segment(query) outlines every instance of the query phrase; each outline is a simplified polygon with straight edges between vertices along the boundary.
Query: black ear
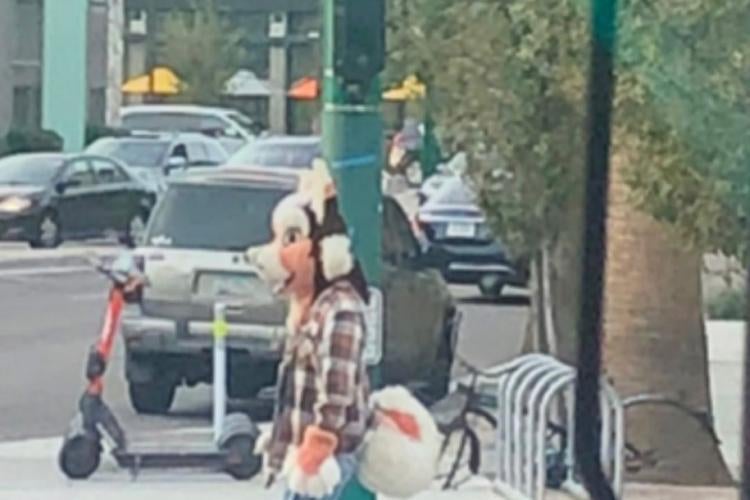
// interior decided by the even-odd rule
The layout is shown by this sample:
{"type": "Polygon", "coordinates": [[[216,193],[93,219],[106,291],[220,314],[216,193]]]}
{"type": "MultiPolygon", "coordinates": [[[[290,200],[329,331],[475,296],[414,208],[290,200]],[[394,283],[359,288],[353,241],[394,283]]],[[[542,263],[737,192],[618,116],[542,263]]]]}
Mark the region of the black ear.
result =
{"type": "Polygon", "coordinates": [[[319,224],[317,228],[317,233],[313,232],[313,240],[319,240],[326,236],[334,234],[348,234],[345,221],[340,213],[336,197],[331,197],[326,200],[324,207],[324,215],[323,219],[319,224]]]}
{"type": "MultiPolygon", "coordinates": [[[[314,228],[311,234],[313,242],[313,254],[315,261],[315,275],[314,279],[315,297],[332,284],[325,278],[322,267],[320,247],[320,243],[323,238],[336,234],[348,235],[346,224],[339,210],[337,198],[334,196],[327,199],[324,206],[324,219],[319,223],[312,226],[314,228]]],[[[366,279],[359,263],[355,257],[353,269],[346,275],[335,279],[334,281],[349,281],[362,298],[365,303],[369,303],[369,291],[366,279]]]]}

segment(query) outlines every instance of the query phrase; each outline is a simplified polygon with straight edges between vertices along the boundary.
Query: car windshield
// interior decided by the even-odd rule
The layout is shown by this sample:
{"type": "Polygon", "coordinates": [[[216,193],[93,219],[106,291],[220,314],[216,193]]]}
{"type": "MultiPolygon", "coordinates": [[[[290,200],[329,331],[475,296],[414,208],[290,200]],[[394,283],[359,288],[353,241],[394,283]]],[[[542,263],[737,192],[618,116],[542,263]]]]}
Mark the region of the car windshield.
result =
{"type": "Polygon", "coordinates": [[[460,178],[456,177],[442,183],[435,194],[432,201],[437,204],[454,205],[475,205],[475,196],[472,191],[460,178]]]}
{"type": "Polygon", "coordinates": [[[209,114],[193,113],[185,113],[165,112],[161,113],[153,112],[133,112],[125,115],[122,120],[124,128],[130,130],[161,131],[202,132],[204,131],[223,130],[227,127],[226,123],[218,117],[209,114]]]}
{"type": "Polygon", "coordinates": [[[251,119],[244,115],[240,113],[232,112],[227,115],[229,119],[230,119],[238,125],[244,130],[250,134],[255,134],[255,124],[251,119]]]}
{"type": "Polygon", "coordinates": [[[146,240],[150,245],[189,249],[243,251],[252,246],[267,242],[271,239],[270,224],[270,215],[277,202],[289,192],[281,189],[274,189],[211,185],[186,184],[171,184],[153,217],[146,240]]]}
{"type": "Polygon", "coordinates": [[[320,153],[319,143],[279,143],[258,141],[245,146],[232,155],[228,161],[229,166],[283,167],[290,168],[309,168],[314,160],[320,153]]]}
{"type": "Polygon", "coordinates": [[[130,166],[139,167],[158,167],[163,164],[170,142],[144,139],[116,139],[118,140],[105,139],[94,143],[87,149],[87,153],[105,156],[109,156],[121,161],[130,166]]]}
{"type": "Polygon", "coordinates": [[[46,157],[18,155],[5,158],[0,161],[0,184],[39,185],[45,185],[50,183],[62,163],[62,158],[53,156],[46,157]]]}

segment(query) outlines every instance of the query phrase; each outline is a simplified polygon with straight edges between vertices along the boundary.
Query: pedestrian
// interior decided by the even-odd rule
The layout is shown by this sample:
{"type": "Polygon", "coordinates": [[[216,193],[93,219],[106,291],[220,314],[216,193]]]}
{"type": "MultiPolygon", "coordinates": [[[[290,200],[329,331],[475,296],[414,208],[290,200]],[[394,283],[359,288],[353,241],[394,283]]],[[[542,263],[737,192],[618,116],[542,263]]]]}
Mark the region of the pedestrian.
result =
{"type": "Polygon", "coordinates": [[[285,500],[374,500],[376,490],[390,489],[400,495],[407,496],[426,487],[434,474],[439,448],[439,433],[428,412],[403,387],[380,390],[380,397],[370,400],[369,384],[364,356],[367,334],[365,315],[370,293],[361,268],[353,254],[343,218],[339,212],[335,189],[324,162],[316,161],[316,167],[301,180],[299,191],[281,201],[272,215],[273,240],[268,244],[248,250],[247,256],[273,290],[289,298],[288,331],[279,372],[272,432],[258,439],[258,451],[263,453],[268,486],[278,477],[286,478],[285,500]],[[404,464],[404,457],[420,457],[404,464]],[[360,480],[360,472],[364,472],[366,487],[360,480]]]}

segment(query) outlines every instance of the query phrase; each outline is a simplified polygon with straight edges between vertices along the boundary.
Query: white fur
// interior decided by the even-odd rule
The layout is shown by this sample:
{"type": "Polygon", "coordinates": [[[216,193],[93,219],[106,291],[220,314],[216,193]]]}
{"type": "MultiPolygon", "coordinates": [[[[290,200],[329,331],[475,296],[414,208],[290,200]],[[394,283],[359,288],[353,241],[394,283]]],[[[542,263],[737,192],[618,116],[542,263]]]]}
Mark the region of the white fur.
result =
{"type": "Polygon", "coordinates": [[[358,475],[363,485],[372,491],[394,498],[408,498],[430,487],[437,472],[441,440],[441,436],[432,417],[427,409],[402,386],[386,387],[373,394],[371,400],[375,412],[379,408],[396,410],[410,414],[417,420],[421,438],[418,442],[389,425],[378,425],[369,431],[364,446],[358,475]]]}
{"type": "Polygon", "coordinates": [[[284,233],[288,229],[294,227],[299,229],[305,237],[309,237],[311,231],[310,222],[302,207],[304,206],[306,199],[297,195],[290,195],[282,200],[274,210],[272,218],[272,226],[275,234],[279,235],[284,233]]]}
{"type": "Polygon", "coordinates": [[[246,259],[251,265],[255,267],[263,280],[267,283],[274,293],[279,293],[290,275],[290,274],[282,264],[278,252],[278,248],[270,244],[257,247],[252,247],[247,250],[246,255],[246,259]]]}
{"type": "Polygon", "coordinates": [[[297,460],[297,449],[291,449],[287,454],[282,470],[282,475],[286,477],[288,488],[293,492],[303,497],[320,498],[330,495],[341,481],[342,476],[340,467],[334,457],[328,457],[321,465],[317,473],[313,475],[307,475],[300,468],[296,466],[297,460]]]}
{"type": "Polygon", "coordinates": [[[348,274],[353,269],[354,263],[351,251],[351,242],[347,236],[339,234],[324,237],[320,242],[322,271],[325,278],[330,281],[348,274]]]}

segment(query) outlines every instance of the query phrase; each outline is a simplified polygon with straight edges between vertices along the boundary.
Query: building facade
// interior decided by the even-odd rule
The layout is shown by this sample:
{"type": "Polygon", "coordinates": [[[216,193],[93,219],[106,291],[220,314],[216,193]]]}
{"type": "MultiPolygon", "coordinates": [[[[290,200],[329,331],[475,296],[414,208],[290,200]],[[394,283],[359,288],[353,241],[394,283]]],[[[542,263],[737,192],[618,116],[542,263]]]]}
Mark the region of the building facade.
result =
{"type": "MultiPolygon", "coordinates": [[[[0,0],[0,135],[4,134],[11,128],[34,129],[41,127],[42,100],[43,36],[44,0],[0,0]]],[[[87,118],[90,124],[104,124],[106,119],[109,45],[108,38],[108,4],[113,0],[89,0],[87,36],[87,83],[88,87],[87,118]]]]}
{"type": "MultiPolygon", "coordinates": [[[[318,0],[214,0],[217,9],[228,26],[241,34],[246,59],[240,69],[252,71],[259,79],[268,82],[271,94],[264,112],[267,116],[252,116],[275,132],[282,133],[290,131],[295,112],[295,103],[287,100],[287,91],[292,83],[306,76],[317,76],[320,66],[319,50],[321,23],[318,0]]],[[[126,79],[147,73],[147,68],[160,65],[169,66],[169,61],[160,60],[160,49],[165,40],[161,36],[163,25],[170,13],[180,10],[189,11],[194,3],[188,0],[125,0],[125,20],[124,74],[126,79]]],[[[302,106],[309,106],[314,104],[302,102],[302,106]]],[[[242,104],[232,101],[234,106],[242,104]]]]}
{"type": "MultiPolygon", "coordinates": [[[[315,103],[294,103],[287,100],[287,91],[292,83],[306,76],[317,76],[320,67],[319,42],[321,24],[318,0],[214,0],[222,16],[229,25],[241,33],[246,56],[242,69],[253,71],[258,78],[268,82],[271,94],[264,108],[265,119],[260,119],[275,132],[290,131],[289,123],[299,108],[312,107],[315,103]]],[[[87,120],[89,124],[116,124],[121,99],[120,86],[128,78],[146,73],[149,67],[169,63],[158,58],[163,39],[159,36],[160,28],[171,11],[191,9],[191,0],[89,0],[87,43],[87,120]]],[[[45,2],[62,0],[0,0],[0,137],[11,128],[32,129],[40,127],[42,120],[43,23],[45,2]]]]}

